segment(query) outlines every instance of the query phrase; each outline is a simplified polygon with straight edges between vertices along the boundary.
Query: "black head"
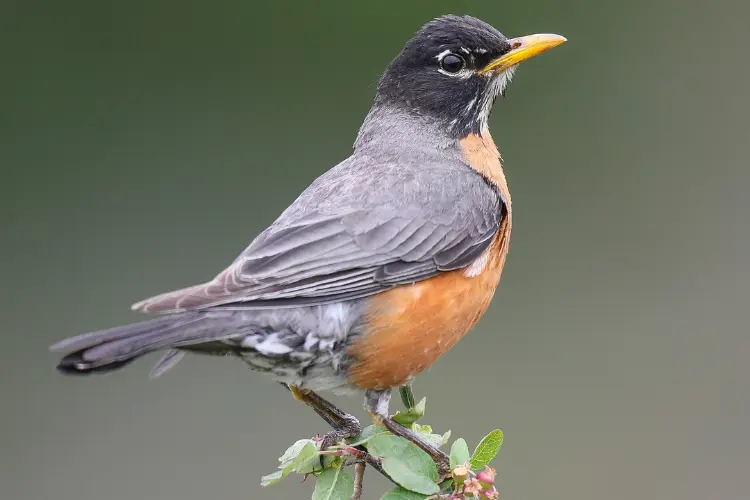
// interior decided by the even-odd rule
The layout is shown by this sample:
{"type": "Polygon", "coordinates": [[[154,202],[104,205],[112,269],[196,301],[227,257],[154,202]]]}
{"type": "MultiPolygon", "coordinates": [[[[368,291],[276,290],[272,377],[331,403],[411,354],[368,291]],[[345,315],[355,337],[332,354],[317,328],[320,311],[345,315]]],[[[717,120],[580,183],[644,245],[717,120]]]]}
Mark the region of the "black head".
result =
{"type": "Polygon", "coordinates": [[[438,118],[453,137],[463,137],[471,133],[478,133],[485,128],[494,101],[510,80],[518,62],[564,42],[564,38],[557,35],[539,35],[510,39],[488,24],[474,17],[449,15],[435,19],[422,27],[391,63],[379,82],[376,104],[396,106],[414,114],[438,118]]]}

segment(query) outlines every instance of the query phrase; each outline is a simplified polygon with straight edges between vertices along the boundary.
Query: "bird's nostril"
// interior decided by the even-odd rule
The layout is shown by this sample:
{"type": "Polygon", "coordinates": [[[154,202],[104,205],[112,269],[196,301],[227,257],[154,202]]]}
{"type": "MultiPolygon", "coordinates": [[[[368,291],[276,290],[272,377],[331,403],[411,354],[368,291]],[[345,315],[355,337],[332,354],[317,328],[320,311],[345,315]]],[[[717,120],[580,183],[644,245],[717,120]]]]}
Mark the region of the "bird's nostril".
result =
{"type": "Polygon", "coordinates": [[[515,49],[519,48],[522,44],[522,43],[523,42],[517,41],[513,43],[512,42],[511,49],[515,49]]]}

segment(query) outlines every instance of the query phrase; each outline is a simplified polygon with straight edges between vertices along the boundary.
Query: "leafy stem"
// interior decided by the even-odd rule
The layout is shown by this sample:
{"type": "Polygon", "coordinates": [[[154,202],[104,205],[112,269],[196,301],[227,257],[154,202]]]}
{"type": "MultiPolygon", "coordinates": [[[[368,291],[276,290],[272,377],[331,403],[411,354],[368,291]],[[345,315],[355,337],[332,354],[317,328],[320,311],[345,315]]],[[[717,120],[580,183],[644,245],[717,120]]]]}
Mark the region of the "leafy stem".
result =
{"type": "MultiPolygon", "coordinates": [[[[481,440],[471,454],[465,439],[459,438],[452,442],[450,453],[450,466],[447,477],[438,473],[438,467],[429,454],[413,443],[378,426],[370,425],[354,436],[326,449],[321,449],[322,439],[301,439],[288,448],[279,460],[279,467],[277,471],[262,478],[262,485],[267,486],[277,483],[292,472],[314,478],[315,484],[312,500],[361,500],[364,476],[367,464],[397,485],[382,496],[381,500],[428,500],[498,499],[498,493],[495,487],[495,472],[489,465],[502,445],[503,435],[500,430],[493,430],[481,440]]],[[[392,418],[427,442],[439,448],[450,440],[450,431],[443,434],[434,433],[429,425],[417,423],[425,414],[426,398],[416,402],[410,384],[398,389],[407,411],[398,413],[392,418]]]]}

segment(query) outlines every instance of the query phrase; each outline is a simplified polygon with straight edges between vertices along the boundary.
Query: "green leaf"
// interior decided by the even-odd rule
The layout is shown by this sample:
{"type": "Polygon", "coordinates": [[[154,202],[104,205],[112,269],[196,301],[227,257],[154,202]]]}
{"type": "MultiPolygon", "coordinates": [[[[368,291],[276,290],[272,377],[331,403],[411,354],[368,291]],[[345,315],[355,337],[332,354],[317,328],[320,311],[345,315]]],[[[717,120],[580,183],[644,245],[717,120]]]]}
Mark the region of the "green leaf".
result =
{"type": "Polygon", "coordinates": [[[400,487],[397,487],[387,492],[380,500],[423,500],[429,497],[425,495],[421,494],[410,491],[400,487]]]}
{"type": "Polygon", "coordinates": [[[310,459],[317,459],[318,451],[316,445],[311,441],[307,442],[295,457],[287,462],[282,462],[282,470],[287,474],[293,470],[297,469],[301,464],[310,459]]]}
{"type": "Polygon", "coordinates": [[[285,475],[283,470],[278,470],[271,474],[266,475],[261,477],[261,486],[266,487],[278,483],[285,475]]]}
{"type": "Polygon", "coordinates": [[[359,446],[364,444],[371,439],[375,435],[387,433],[388,431],[381,427],[373,425],[369,425],[362,430],[358,435],[354,437],[352,442],[348,443],[348,446],[354,447],[359,446]]]}
{"type": "Polygon", "coordinates": [[[344,470],[343,467],[325,469],[322,473],[317,476],[316,481],[315,489],[312,496],[312,500],[350,500],[353,493],[354,485],[353,477],[349,472],[344,470]]]}
{"type": "Polygon", "coordinates": [[[496,429],[483,438],[476,448],[471,458],[470,464],[472,469],[476,470],[484,467],[490,463],[496,456],[503,442],[503,434],[501,430],[496,429]]]}
{"type": "Polygon", "coordinates": [[[427,425],[421,425],[417,423],[413,423],[410,429],[423,439],[436,447],[440,447],[446,443],[450,437],[451,431],[447,431],[446,433],[442,435],[433,433],[431,426],[427,425]]]}
{"type": "Polygon", "coordinates": [[[420,415],[424,415],[426,406],[426,397],[423,397],[420,401],[414,408],[417,412],[420,415]]]}
{"type": "Polygon", "coordinates": [[[413,392],[410,383],[408,383],[399,387],[399,393],[401,397],[402,402],[407,409],[411,408],[415,406],[415,400],[413,392]]]}
{"type": "Polygon", "coordinates": [[[441,483],[439,485],[441,493],[445,494],[448,493],[453,493],[456,487],[454,480],[452,478],[448,478],[441,483]]]}
{"type": "Polygon", "coordinates": [[[397,436],[386,434],[374,436],[366,445],[369,453],[374,456],[383,458],[382,467],[396,483],[409,490],[427,495],[438,493],[439,488],[436,483],[438,476],[435,464],[428,454],[409,441],[397,436]]]}
{"type": "Polygon", "coordinates": [[[455,441],[451,447],[450,454],[450,464],[451,470],[458,466],[466,463],[469,461],[470,457],[468,446],[466,442],[463,438],[460,438],[455,441]]]}
{"type": "Polygon", "coordinates": [[[426,402],[426,398],[422,398],[419,403],[415,406],[410,408],[405,412],[398,412],[393,416],[393,420],[394,420],[405,427],[409,427],[415,422],[423,416],[425,412],[426,402]]]}
{"type": "Polygon", "coordinates": [[[300,462],[294,469],[295,472],[299,474],[307,474],[321,471],[326,468],[331,466],[337,457],[333,455],[320,455],[316,454],[300,462]]]}
{"type": "Polygon", "coordinates": [[[296,469],[302,464],[311,459],[319,462],[317,458],[317,448],[314,442],[309,439],[304,439],[298,441],[288,448],[284,454],[279,459],[279,470],[271,474],[261,477],[261,486],[269,486],[277,483],[284,477],[296,469]]]}
{"type": "Polygon", "coordinates": [[[449,440],[451,436],[451,430],[446,431],[441,437],[441,440],[439,447],[447,443],[449,440]]]}
{"type": "Polygon", "coordinates": [[[310,439],[303,439],[296,442],[286,450],[284,454],[279,459],[281,469],[283,469],[296,460],[299,455],[305,453],[307,458],[311,449],[314,453],[316,450],[315,442],[310,439]]]}

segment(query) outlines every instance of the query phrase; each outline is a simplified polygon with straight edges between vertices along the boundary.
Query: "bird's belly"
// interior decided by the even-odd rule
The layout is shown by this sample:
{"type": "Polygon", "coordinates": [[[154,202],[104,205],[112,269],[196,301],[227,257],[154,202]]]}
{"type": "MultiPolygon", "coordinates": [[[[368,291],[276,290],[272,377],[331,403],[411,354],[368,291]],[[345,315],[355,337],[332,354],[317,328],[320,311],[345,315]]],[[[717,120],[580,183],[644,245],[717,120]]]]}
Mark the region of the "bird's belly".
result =
{"type": "Polygon", "coordinates": [[[370,299],[362,335],[349,346],[348,353],[353,359],[347,374],[349,382],[358,387],[369,389],[383,389],[400,385],[429,366],[456,344],[477,322],[487,309],[496,289],[502,267],[501,265],[488,265],[484,272],[472,277],[467,276],[465,270],[452,271],[415,284],[398,287],[370,299]]]}

